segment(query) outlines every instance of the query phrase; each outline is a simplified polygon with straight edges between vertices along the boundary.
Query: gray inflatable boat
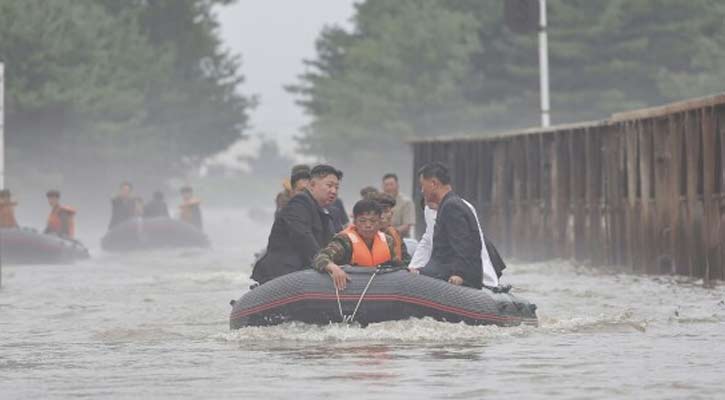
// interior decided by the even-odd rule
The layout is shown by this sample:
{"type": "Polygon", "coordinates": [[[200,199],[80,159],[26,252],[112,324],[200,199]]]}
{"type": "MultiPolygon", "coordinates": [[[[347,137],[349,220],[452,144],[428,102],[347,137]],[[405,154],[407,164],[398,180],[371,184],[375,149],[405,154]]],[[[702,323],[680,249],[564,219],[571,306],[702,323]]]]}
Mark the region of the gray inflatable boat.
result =
{"type": "Polygon", "coordinates": [[[10,264],[62,264],[71,263],[75,261],[89,258],[89,253],[86,247],[78,241],[65,238],[56,235],[44,234],[30,228],[0,228],[0,262],[10,264]]]}
{"type": "Polygon", "coordinates": [[[106,233],[101,242],[102,248],[107,251],[121,252],[167,248],[190,247],[209,247],[209,242],[207,236],[193,225],[174,219],[163,217],[145,219],[137,218],[123,222],[106,233]]]}
{"type": "Polygon", "coordinates": [[[300,271],[274,279],[245,293],[239,300],[230,302],[233,307],[230,317],[230,329],[237,329],[247,326],[262,326],[278,324],[289,321],[297,321],[315,324],[328,324],[332,322],[354,321],[364,325],[377,322],[429,317],[441,321],[479,325],[513,326],[523,324],[537,324],[536,306],[528,301],[511,294],[487,289],[480,290],[459,286],[396,268],[385,267],[371,268],[344,266],[351,280],[345,290],[337,293],[329,276],[313,270],[300,271]]]}

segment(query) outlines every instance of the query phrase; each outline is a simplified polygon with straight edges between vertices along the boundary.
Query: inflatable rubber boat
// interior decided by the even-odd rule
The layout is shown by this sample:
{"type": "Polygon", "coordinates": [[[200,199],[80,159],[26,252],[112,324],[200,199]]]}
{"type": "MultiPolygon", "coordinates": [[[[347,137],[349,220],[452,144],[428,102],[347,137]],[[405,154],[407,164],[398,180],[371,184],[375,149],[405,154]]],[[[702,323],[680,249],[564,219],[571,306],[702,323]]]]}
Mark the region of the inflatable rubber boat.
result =
{"type": "Polygon", "coordinates": [[[209,243],[207,236],[194,226],[185,222],[165,217],[143,219],[137,218],[123,222],[106,233],[101,242],[102,248],[107,251],[117,251],[122,252],[127,251],[182,247],[208,247],[209,243]]]}
{"type": "Polygon", "coordinates": [[[371,268],[344,266],[351,280],[344,291],[336,292],[329,275],[312,270],[306,270],[279,277],[253,289],[243,295],[239,300],[230,302],[233,307],[230,317],[230,329],[237,329],[247,326],[265,326],[294,321],[316,324],[328,324],[334,322],[357,322],[364,326],[370,323],[394,320],[429,317],[441,321],[479,325],[513,326],[523,324],[537,324],[536,305],[509,293],[496,293],[488,289],[480,290],[459,286],[396,268],[383,267],[371,268]]]}
{"type": "Polygon", "coordinates": [[[0,228],[0,262],[10,264],[62,264],[89,258],[89,251],[80,242],[55,235],[41,233],[31,228],[0,228]]]}

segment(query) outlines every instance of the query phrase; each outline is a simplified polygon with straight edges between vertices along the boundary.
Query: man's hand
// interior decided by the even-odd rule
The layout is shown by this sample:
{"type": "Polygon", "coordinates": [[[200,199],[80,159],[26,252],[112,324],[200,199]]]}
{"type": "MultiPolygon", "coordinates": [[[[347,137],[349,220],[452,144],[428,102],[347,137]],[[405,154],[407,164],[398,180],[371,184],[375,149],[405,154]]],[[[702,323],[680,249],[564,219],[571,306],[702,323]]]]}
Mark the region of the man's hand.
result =
{"type": "Polygon", "coordinates": [[[459,277],[461,276],[454,275],[449,278],[448,282],[454,285],[462,285],[463,283],[463,278],[459,277]]]}
{"type": "Polygon", "coordinates": [[[330,275],[334,285],[339,290],[345,290],[347,282],[351,279],[347,275],[342,269],[342,268],[335,264],[331,262],[324,268],[330,275]]]}
{"type": "Polygon", "coordinates": [[[412,267],[408,267],[408,271],[416,274],[420,274],[420,272],[418,268],[412,267]]]}

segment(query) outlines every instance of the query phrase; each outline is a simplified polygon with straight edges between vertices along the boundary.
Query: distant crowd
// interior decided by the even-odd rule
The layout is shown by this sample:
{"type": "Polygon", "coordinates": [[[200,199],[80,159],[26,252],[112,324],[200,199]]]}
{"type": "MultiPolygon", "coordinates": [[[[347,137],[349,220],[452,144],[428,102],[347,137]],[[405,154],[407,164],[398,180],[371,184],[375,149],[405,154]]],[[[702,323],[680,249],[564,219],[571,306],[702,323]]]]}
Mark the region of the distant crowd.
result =
{"type": "MultiPolygon", "coordinates": [[[[111,216],[108,228],[110,230],[122,223],[131,219],[164,217],[171,218],[163,193],[159,191],[153,193],[152,200],[147,203],[141,197],[133,195],[133,185],[128,182],[124,182],[120,185],[118,194],[111,199],[111,216]]],[[[61,194],[59,190],[50,190],[45,194],[50,207],[50,211],[44,233],[57,235],[69,239],[75,239],[75,223],[76,209],[60,202],[61,194]]],[[[201,206],[201,201],[194,194],[193,189],[189,186],[184,186],[179,190],[183,200],[179,207],[179,219],[193,225],[199,229],[203,229],[201,206]]],[[[10,189],[2,189],[0,193],[0,228],[19,228],[15,214],[15,210],[18,204],[12,197],[10,189]]]]}

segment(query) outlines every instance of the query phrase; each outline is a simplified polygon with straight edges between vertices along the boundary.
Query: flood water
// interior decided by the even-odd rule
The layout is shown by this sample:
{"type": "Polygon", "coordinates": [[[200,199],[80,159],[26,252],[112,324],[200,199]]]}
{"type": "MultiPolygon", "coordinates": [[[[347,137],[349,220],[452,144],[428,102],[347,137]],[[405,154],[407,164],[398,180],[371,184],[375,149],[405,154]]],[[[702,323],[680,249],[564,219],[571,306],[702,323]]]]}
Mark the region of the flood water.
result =
{"type": "Polygon", "coordinates": [[[211,250],[185,250],[126,255],[104,254],[97,248],[98,236],[81,237],[91,246],[94,259],[71,266],[3,266],[3,286],[0,290],[0,399],[77,398],[258,398],[262,399],[371,398],[394,399],[451,398],[455,399],[506,398],[610,399],[615,398],[661,399],[669,398],[708,399],[725,397],[725,288],[703,289],[700,282],[671,277],[644,277],[589,269],[558,262],[509,266],[504,281],[514,285],[514,292],[539,304],[540,327],[475,327],[420,320],[373,324],[365,329],[341,324],[321,327],[298,324],[229,331],[229,301],[247,291],[252,253],[265,245],[269,222],[251,220],[244,211],[218,210],[206,212],[207,229],[214,246],[211,250]]]}

